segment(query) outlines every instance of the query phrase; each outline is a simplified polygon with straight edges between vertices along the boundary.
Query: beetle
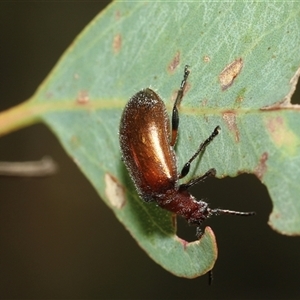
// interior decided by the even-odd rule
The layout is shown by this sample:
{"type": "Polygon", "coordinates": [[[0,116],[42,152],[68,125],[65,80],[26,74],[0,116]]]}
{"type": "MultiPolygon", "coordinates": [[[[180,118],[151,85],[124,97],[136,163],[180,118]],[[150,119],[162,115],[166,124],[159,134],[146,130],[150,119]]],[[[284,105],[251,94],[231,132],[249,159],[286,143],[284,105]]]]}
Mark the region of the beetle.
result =
{"type": "Polygon", "coordinates": [[[179,121],[178,107],[183,97],[184,91],[190,71],[188,66],[185,66],[183,79],[177,94],[172,110],[171,125],[170,123],[165,104],[157,93],[149,88],[144,89],[136,93],[125,106],[121,119],[119,133],[120,146],[123,160],[134,183],[140,198],[147,202],[156,202],[158,206],[186,219],[189,224],[196,226],[196,235],[199,239],[203,234],[201,228],[203,221],[210,217],[225,214],[229,214],[243,216],[250,216],[256,214],[253,212],[241,212],[217,208],[211,209],[207,203],[202,200],[195,199],[189,192],[189,188],[211,176],[215,176],[217,171],[213,168],[209,169],[205,174],[192,179],[186,183],[179,184],[179,180],[185,177],[189,172],[191,163],[199,156],[221,131],[218,125],[206,140],[200,144],[197,150],[194,154],[184,165],[180,173],[178,173],[177,168],[176,155],[174,149],[178,133],[179,121]]]}

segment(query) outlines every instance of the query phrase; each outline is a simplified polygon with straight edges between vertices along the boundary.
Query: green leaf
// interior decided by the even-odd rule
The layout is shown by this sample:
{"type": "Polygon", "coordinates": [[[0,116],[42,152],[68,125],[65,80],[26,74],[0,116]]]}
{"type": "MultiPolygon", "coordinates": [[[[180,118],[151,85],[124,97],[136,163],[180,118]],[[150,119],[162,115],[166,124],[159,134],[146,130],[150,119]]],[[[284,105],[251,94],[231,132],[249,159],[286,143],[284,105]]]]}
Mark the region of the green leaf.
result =
{"type": "Polygon", "coordinates": [[[296,181],[300,176],[300,129],[299,106],[290,104],[290,97],[294,90],[299,75],[300,57],[300,6],[295,2],[259,2],[254,4],[246,2],[115,2],[92,21],[65,53],[48,77],[29,101],[0,115],[0,133],[3,134],[38,121],[45,122],[58,138],[67,152],[88,178],[99,194],[150,257],[175,275],[191,278],[204,274],[212,268],[217,257],[216,241],[212,231],[208,226],[200,241],[189,243],[178,238],[174,221],[170,213],[139,199],[121,159],[118,138],[119,121],[124,105],[133,94],[142,89],[150,86],[158,92],[164,100],[169,112],[183,76],[184,65],[189,64],[191,72],[186,92],[180,108],[180,129],[177,147],[179,170],[217,125],[222,127],[221,133],[198,161],[194,164],[187,180],[214,167],[218,177],[233,176],[243,172],[254,173],[267,187],[274,205],[269,224],[276,230],[284,234],[293,235],[300,233],[300,204],[298,200],[300,188],[296,181]]]}

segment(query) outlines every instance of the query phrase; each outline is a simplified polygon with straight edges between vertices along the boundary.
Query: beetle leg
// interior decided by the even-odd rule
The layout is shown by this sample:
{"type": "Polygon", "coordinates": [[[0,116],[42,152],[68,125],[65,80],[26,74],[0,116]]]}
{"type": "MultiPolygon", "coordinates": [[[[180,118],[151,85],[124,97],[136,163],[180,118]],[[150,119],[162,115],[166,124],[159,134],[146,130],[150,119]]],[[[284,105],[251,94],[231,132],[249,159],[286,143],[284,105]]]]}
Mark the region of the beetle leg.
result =
{"type": "Polygon", "coordinates": [[[190,180],[189,182],[182,184],[179,187],[179,189],[184,190],[186,190],[195,185],[203,181],[209,177],[211,177],[209,176],[215,177],[216,173],[216,170],[213,168],[209,170],[203,175],[190,180]]]}
{"type": "Polygon", "coordinates": [[[188,67],[190,66],[186,65],[184,71],[184,77],[181,83],[180,88],[178,91],[176,99],[174,103],[173,109],[172,112],[172,133],[170,145],[173,146],[175,145],[176,140],[178,131],[179,123],[179,119],[178,106],[180,103],[183,97],[183,94],[187,80],[188,76],[190,72],[188,69],[188,67]]]}
{"type": "Polygon", "coordinates": [[[199,240],[202,236],[203,234],[203,232],[200,226],[197,226],[196,229],[196,236],[199,240]]]}
{"type": "Polygon", "coordinates": [[[211,269],[208,273],[208,284],[211,285],[212,285],[213,281],[213,270],[211,269]]]}
{"type": "MultiPolygon", "coordinates": [[[[201,143],[199,147],[195,153],[183,167],[179,176],[180,179],[184,177],[189,173],[190,167],[191,162],[202,152],[205,150],[205,149],[219,133],[221,129],[219,128],[221,127],[217,126],[209,137],[202,143],[201,143]]],[[[204,174],[203,178],[205,176],[204,174]]]]}

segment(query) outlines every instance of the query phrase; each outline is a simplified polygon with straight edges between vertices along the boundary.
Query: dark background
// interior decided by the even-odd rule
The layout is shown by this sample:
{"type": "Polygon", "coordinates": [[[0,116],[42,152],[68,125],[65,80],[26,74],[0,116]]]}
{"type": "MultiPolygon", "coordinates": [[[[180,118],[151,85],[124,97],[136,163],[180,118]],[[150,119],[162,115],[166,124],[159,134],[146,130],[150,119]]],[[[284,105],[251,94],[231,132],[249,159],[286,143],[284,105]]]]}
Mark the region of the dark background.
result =
{"type": "MultiPolygon", "coordinates": [[[[254,176],[246,175],[221,180],[213,179],[201,186],[199,197],[204,196],[209,198],[214,207],[221,207],[247,211],[255,210],[258,216],[249,218],[226,216],[212,219],[208,223],[215,231],[219,248],[219,256],[214,272],[215,279],[213,286],[209,287],[205,276],[192,280],[177,278],[154,263],[140,248],[97,195],[89,183],[65,153],[52,133],[44,125],[38,124],[0,138],[0,161],[16,161],[37,160],[46,155],[50,155],[58,162],[60,170],[57,175],[43,179],[22,179],[0,178],[0,298],[85,298],[170,299],[209,298],[213,299],[224,298],[250,299],[299,298],[299,274],[300,261],[299,254],[300,238],[283,236],[273,231],[267,224],[268,216],[271,211],[271,202],[266,189],[254,176]]],[[[105,2],[0,2],[0,88],[1,94],[0,111],[20,103],[31,96],[75,37],[104,6],[105,2]]],[[[181,221],[181,235],[192,236],[194,231],[181,221]]]]}

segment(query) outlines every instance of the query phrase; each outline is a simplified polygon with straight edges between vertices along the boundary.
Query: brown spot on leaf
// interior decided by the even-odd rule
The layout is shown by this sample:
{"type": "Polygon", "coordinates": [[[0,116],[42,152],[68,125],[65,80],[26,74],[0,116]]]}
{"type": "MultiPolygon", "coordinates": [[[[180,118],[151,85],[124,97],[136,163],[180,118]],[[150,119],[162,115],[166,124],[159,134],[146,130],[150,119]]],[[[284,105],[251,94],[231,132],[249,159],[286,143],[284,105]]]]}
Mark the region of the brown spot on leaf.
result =
{"type": "Polygon", "coordinates": [[[51,99],[53,97],[53,93],[51,92],[47,92],[46,95],[46,99],[51,99]]]}
{"type": "Polygon", "coordinates": [[[240,59],[237,59],[225,67],[221,72],[219,76],[219,79],[221,86],[222,91],[224,91],[230,87],[233,83],[235,79],[240,73],[243,66],[243,62],[242,58],[238,58],[240,59]]]}
{"type": "Polygon", "coordinates": [[[118,9],[115,13],[115,18],[117,21],[121,18],[121,14],[119,10],[118,9]]]}
{"type": "Polygon", "coordinates": [[[175,69],[176,69],[180,62],[180,53],[178,50],[170,63],[168,67],[168,71],[171,73],[174,73],[175,69]]]}
{"type": "Polygon", "coordinates": [[[113,43],[113,50],[115,54],[118,54],[120,51],[122,44],[122,38],[121,34],[117,34],[114,36],[113,43]]]}
{"type": "Polygon", "coordinates": [[[299,139],[296,135],[286,123],[283,117],[279,116],[275,116],[275,117],[268,118],[266,121],[266,127],[268,131],[270,134],[271,139],[277,148],[281,148],[286,150],[290,155],[294,155],[298,148],[299,140],[299,139]]]}
{"type": "Polygon", "coordinates": [[[82,105],[83,104],[87,104],[89,102],[89,98],[88,93],[86,90],[81,90],[83,91],[79,91],[76,101],[77,101],[77,103],[82,105]]]}
{"type": "Polygon", "coordinates": [[[109,201],[112,206],[118,209],[120,209],[126,204],[126,200],[123,186],[121,185],[115,177],[108,173],[106,173],[105,176],[105,182],[106,186],[105,189],[105,193],[109,201]]]}
{"type": "Polygon", "coordinates": [[[265,111],[263,110],[272,111],[282,110],[282,108],[291,107],[290,103],[290,99],[288,103],[286,100],[286,99],[287,98],[283,99],[269,106],[262,107],[260,110],[265,111]]]}
{"type": "Polygon", "coordinates": [[[203,57],[203,61],[207,63],[210,62],[210,57],[206,55],[203,57]]]}
{"type": "Polygon", "coordinates": [[[236,120],[236,116],[235,112],[231,111],[225,111],[222,116],[222,117],[226,124],[229,130],[233,133],[235,137],[235,141],[238,142],[240,141],[239,131],[237,125],[236,120]]]}
{"type": "Polygon", "coordinates": [[[180,238],[181,237],[176,236],[176,238],[183,246],[184,250],[186,250],[187,246],[189,243],[189,242],[185,240],[180,238]]]}
{"type": "Polygon", "coordinates": [[[275,133],[276,131],[280,130],[280,129],[283,125],[284,122],[282,117],[278,116],[274,118],[271,118],[268,120],[267,127],[271,133],[275,133]]]}
{"type": "Polygon", "coordinates": [[[268,153],[266,152],[264,152],[261,157],[257,166],[254,171],[254,173],[261,181],[264,175],[267,170],[267,166],[266,162],[268,159],[268,153]]]}
{"type": "Polygon", "coordinates": [[[72,135],[71,138],[70,143],[71,141],[71,147],[74,149],[79,147],[80,146],[81,146],[80,140],[79,140],[78,136],[74,135],[72,135]]]}
{"type": "Polygon", "coordinates": [[[241,103],[244,99],[242,96],[238,96],[235,101],[237,102],[235,103],[241,103]]]}
{"type": "Polygon", "coordinates": [[[207,107],[208,98],[207,100],[206,98],[201,101],[201,106],[205,107],[206,105],[207,107]]]}
{"type": "Polygon", "coordinates": [[[280,213],[274,213],[273,215],[274,219],[280,219],[281,217],[280,213]]]}

